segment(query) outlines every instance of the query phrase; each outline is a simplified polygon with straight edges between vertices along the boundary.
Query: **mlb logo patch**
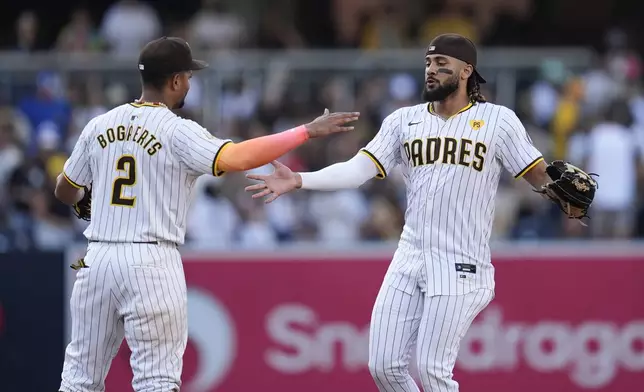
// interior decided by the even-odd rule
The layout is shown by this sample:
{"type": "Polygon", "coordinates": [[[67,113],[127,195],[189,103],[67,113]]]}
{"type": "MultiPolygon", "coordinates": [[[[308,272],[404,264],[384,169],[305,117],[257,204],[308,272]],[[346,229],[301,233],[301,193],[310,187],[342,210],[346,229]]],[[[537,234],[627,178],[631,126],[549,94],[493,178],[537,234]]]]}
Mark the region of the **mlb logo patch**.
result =
{"type": "Polygon", "coordinates": [[[476,131],[482,128],[485,123],[483,120],[470,120],[470,125],[474,131],[476,131]]]}

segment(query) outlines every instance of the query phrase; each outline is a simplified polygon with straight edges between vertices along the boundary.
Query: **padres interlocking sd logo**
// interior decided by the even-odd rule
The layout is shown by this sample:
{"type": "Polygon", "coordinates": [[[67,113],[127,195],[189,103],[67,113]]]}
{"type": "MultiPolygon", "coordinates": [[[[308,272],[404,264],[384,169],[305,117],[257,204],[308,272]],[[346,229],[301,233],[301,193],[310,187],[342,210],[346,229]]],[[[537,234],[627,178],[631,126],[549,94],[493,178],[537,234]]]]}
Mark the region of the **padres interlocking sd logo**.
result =
{"type": "Polygon", "coordinates": [[[471,126],[473,130],[478,131],[486,123],[482,120],[470,120],[470,126],[471,126]]]}

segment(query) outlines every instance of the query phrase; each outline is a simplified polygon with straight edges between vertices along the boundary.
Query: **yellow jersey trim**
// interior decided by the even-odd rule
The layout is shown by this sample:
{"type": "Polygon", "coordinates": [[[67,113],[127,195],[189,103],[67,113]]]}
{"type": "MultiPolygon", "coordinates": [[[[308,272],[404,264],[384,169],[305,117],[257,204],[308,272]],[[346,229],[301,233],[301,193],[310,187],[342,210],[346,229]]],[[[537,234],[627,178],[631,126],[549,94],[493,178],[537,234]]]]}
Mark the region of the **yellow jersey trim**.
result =
{"type": "MultiPolygon", "coordinates": [[[[468,110],[473,107],[475,103],[474,102],[470,102],[470,103],[461,109],[456,113],[448,118],[449,119],[450,119],[458,115],[459,114],[464,112],[468,110]]],[[[432,103],[429,103],[428,106],[428,110],[430,114],[435,115],[441,117],[434,111],[432,103]]]]}
{"type": "Polygon", "coordinates": [[[131,102],[130,105],[138,108],[143,107],[148,107],[163,108],[167,107],[167,106],[161,103],[149,102],[138,103],[136,102],[131,102]]]}
{"type": "Polygon", "coordinates": [[[364,149],[363,149],[359,151],[364,154],[372,160],[372,161],[376,166],[379,172],[375,177],[379,179],[385,179],[387,175],[386,171],[384,167],[374,155],[368,151],[364,149]]]}
{"type": "Polygon", "coordinates": [[[63,177],[67,180],[69,184],[78,189],[80,189],[84,187],[83,185],[78,184],[70,179],[63,171],[63,177]]]}
{"type": "Polygon", "coordinates": [[[542,156],[537,158],[533,161],[517,174],[515,175],[515,179],[521,178],[523,176],[538,164],[542,161],[544,161],[544,159],[542,156]]]}
{"type": "Polygon", "coordinates": [[[213,160],[212,168],[212,172],[213,176],[218,177],[222,176],[222,175],[226,173],[217,169],[217,165],[223,151],[227,146],[232,145],[232,141],[226,141],[220,148],[217,152],[213,160]]]}

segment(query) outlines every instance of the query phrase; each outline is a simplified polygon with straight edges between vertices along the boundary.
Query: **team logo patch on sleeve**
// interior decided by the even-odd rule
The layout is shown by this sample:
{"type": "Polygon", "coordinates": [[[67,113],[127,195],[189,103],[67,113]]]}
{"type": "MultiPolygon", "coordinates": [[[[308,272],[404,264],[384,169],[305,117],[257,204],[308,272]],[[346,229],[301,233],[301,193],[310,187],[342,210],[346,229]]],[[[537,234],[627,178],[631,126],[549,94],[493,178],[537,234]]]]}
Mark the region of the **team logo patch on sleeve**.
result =
{"type": "Polygon", "coordinates": [[[472,128],[472,129],[476,131],[480,129],[484,126],[485,122],[482,120],[470,120],[470,125],[472,128]]]}

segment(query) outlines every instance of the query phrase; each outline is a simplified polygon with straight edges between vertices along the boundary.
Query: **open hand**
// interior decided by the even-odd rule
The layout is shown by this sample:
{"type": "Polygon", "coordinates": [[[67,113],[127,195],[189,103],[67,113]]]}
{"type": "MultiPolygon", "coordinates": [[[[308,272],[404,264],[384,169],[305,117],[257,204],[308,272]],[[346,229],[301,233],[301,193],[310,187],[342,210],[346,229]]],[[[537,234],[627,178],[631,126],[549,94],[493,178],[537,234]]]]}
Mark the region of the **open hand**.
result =
{"type": "Polygon", "coordinates": [[[330,113],[328,109],[325,109],[324,114],[311,122],[305,125],[309,138],[313,138],[326,136],[330,134],[354,130],[354,126],[344,126],[348,123],[353,122],[358,120],[360,113],[358,112],[348,112],[330,113]]]}
{"type": "Polygon", "coordinates": [[[278,161],[274,161],[270,164],[275,168],[274,172],[268,175],[259,175],[249,174],[245,176],[249,179],[261,181],[260,183],[246,187],[244,191],[251,192],[258,191],[251,196],[255,199],[267,196],[265,203],[270,203],[282,195],[301,187],[301,176],[293,171],[278,161]]]}

